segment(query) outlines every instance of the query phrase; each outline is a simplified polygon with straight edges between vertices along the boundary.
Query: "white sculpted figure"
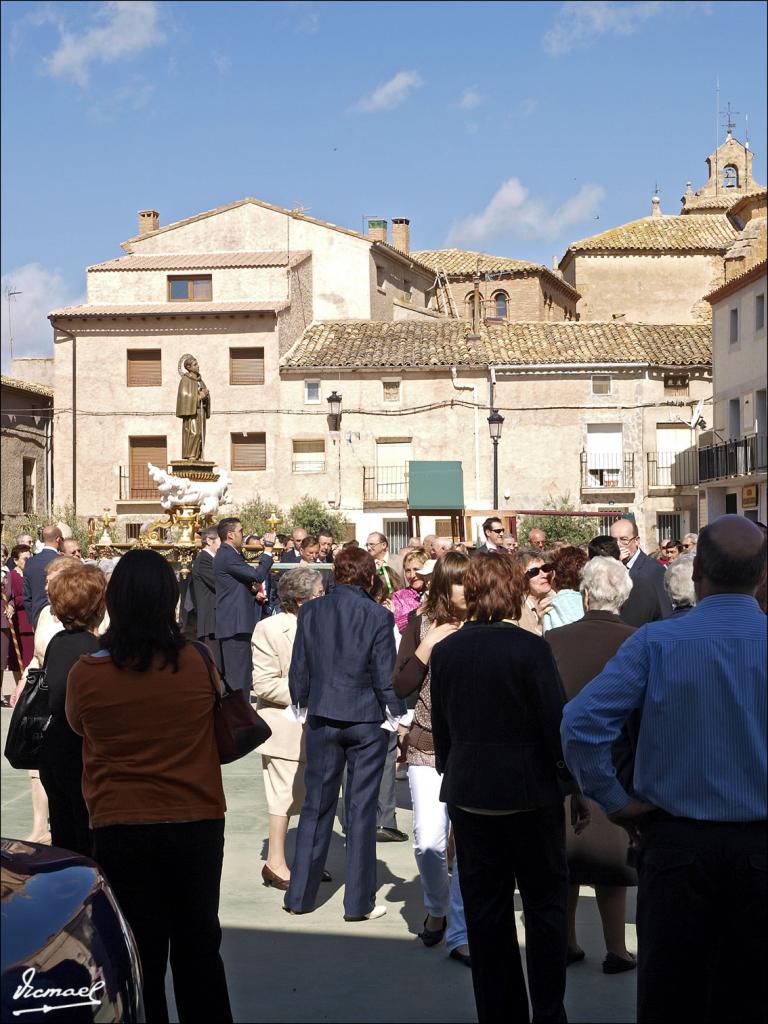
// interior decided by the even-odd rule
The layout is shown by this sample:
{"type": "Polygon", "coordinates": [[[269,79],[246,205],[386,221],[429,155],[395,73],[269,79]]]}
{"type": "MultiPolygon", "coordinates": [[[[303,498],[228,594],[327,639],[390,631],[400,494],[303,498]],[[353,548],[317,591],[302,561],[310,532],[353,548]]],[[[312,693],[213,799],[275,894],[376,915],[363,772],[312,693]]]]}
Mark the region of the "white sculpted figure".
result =
{"type": "Polygon", "coordinates": [[[187,505],[199,505],[202,515],[215,515],[221,506],[230,503],[228,488],[232,481],[228,471],[216,468],[218,479],[214,481],[196,481],[171,474],[151,464],[148,464],[149,475],[159,489],[161,506],[166,510],[187,505]]]}

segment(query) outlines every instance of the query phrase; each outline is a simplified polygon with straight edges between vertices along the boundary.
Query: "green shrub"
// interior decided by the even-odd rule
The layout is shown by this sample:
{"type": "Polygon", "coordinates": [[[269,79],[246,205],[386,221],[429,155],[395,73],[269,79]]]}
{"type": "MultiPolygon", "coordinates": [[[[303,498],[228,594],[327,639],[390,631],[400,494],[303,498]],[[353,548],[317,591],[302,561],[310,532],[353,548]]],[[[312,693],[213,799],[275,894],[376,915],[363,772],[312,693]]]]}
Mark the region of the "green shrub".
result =
{"type": "MultiPolygon", "coordinates": [[[[551,545],[556,541],[564,541],[574,546],[586,543],[602,531],[599,517],[588,517],[560,515],[527,515],[517,519],[517,531],[519,542],[523,545],[527,544],[528,533],[533,529],[540,529],[546,534],[547,544],[551,545]]],[[[570,496],[567,494],[556,499],[550,495],[543,508],[564,512],[577,511],[570,500],[570,496]]]]}
{"type": "Polygon", "coordinates": [[[326,528],[331,531],[334,541],[340,542],[345,538],[346,528],[346,520],[343,514],[331,510],[318,499],[305,495],[301,500],[291,507],[288,517],[291,527],[300,527],[316,537],[321,529],[326,528]]]}

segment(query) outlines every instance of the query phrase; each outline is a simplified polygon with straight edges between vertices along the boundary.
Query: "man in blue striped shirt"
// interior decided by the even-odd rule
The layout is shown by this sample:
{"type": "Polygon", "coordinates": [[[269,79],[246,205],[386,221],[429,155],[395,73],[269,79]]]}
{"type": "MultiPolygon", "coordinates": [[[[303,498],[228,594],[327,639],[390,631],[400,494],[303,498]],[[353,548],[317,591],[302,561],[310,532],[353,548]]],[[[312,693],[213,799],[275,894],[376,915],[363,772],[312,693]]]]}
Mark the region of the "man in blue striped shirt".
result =
{"type": "Polygon", "coordinates": [[[565,707],[561,732],[566,760],[583,791],[637,839],[638,882],[638,1024],[679,1021],[764,1021],[768,1004],[768,951],[763,923],[766,909],[766,714],[766,619],[753,597],[766,566],[766,541],[762,531],[742,516],[728,515],[717,519],[700,533],[693,572],[698,604],[687,616],[648,624],[626,640],[612,661],[565,707]],[[619,783],[611,760],[611,746],[634,709],[642,709],[631,798],[619,783]]]}

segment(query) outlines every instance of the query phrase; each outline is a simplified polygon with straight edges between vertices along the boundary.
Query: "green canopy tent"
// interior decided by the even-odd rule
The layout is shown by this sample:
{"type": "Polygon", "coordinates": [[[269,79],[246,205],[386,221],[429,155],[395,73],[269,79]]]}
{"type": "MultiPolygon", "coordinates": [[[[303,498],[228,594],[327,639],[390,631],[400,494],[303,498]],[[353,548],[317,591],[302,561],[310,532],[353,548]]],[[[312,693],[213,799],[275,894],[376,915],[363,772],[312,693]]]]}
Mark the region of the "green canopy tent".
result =
{"type": "Polygon", "coordinates": [[[409,461],[407,515],[409,536],[421,536],[420,516],[429,516],[450,518],[452,536],[459,541],[465,541],[463,474],[461,461],[409,461]]]}

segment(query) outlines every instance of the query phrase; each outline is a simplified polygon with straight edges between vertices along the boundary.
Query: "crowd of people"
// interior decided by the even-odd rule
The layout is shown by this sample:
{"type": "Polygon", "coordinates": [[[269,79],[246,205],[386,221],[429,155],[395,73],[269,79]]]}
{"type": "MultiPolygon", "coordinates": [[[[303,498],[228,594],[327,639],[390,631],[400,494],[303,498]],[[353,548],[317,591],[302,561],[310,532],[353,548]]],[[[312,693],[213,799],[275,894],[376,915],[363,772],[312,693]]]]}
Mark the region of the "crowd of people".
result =
{"type": "Polygon", "coordinates": [[[566,970],[586,959],[576,931],[580,886],[594,887],[605,943],[604,974],[638,970],[638,1020],[643,1024],[678,1019],[762,1021],[768,1004],[765,973],[766,714],[766,529],[729,514],[679,541],[664,542],[658,559],[643,552],[634,520],[621,517],[587,544],[548,543],[544,530],[532,529],[523,548],[495,516],[483,523],[484,543],[473,549],[438,536],[414,537],[396,554],[382,533],[338,545],[329,531],[245,537],[241,521],[230,516],[204,532],[187,589],[159,553],[137,549],[106,565],[89,564],[57,525],[16,544],[3,571],[3,629],[17,680],[12,705],[22,693],[27,665],[46,669],[51,713],[38,772],[32,774],[33,838],[95,857],[109,880],[138,941],[148,1021],[168,1020],[164,982],[169,957],[180,1019],[231,1020],[218,911],[224,844],[225,794],[214,735],[213,711],[223,683],[243,691],[270,727],[272,736],[258,749],[268,812],[268,845],[261,880],[280,894],[288,916],[315,910],[337,813],[345,835],[344,920],[374,922],[387,912],[377,901],[376,843],[408,841],[396,823],[396,780],[407,780],[413,812],[413,850],[426,913],[418,940],[471,970],[479,1021],[565,1021],[566,970]],[[638,885],[637,956],[626,944],[626,889],[638,885]],[[523,973],[515,916],[515,891],[523,903],[527,976],[523,973]],[[293,857],[286,850],[290,820],[298,817],[293,857]],[[243,557],[247,542],[260,544],[255,562],[243,557]]]}

